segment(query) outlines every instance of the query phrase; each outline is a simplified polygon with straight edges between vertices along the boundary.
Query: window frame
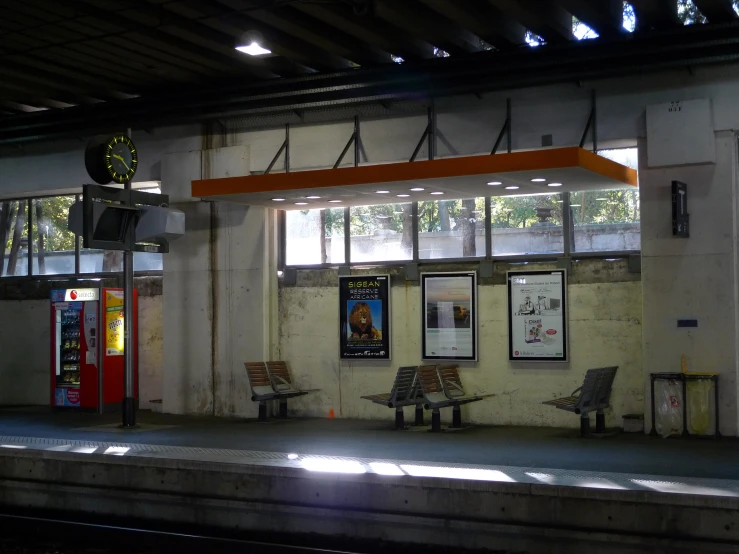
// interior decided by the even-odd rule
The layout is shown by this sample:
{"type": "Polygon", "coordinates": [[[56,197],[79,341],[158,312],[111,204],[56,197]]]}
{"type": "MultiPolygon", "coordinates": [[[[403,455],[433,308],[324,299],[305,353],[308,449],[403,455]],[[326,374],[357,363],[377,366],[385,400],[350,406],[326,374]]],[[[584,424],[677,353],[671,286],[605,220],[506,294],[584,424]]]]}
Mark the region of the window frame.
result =
{"type": "MultiPolygon", "coordinates": [[[[0,275],[0,284],[5,284],[13,282],[43,281],[86,280],[101,279],[119,276],[123,271],[86,273],[81,271],[81,253],[83,249],[81,245],[81,238],[78,234],[75,241],[74,260],[75,272],[62,274],[33,274],[33,259],[35,243],[33,239],[34,208],[36,200],[74,196],[76,202],[81,200],[81,193],[69,193],[65,194],[47,194],[8,198],[0,198],[0,202],[26,202],[27,229],[23,235],[29,245],[29,261],[26,275],[0,275]]],[[[163,275],[163,270],[134,271],[134,275],[142,277],[163,275]]]]}
{"type": "MultiPolygon", "coordinates": [[[[641,250],[593,251],[578,252],[573,250],[569,233],[565,234],[562,252],[533,254],[492,255],[492,243],[491,197],[485,196],[485,254],[473,257],[421,259],[418,254],[419,242],[418,219],[418,201],[412,202],[413,225],[412,240],[412,258],[407,260],[391,261],[352,261],[350,256],[351,234],[345,231],[344,238],[346,256],[344,263],[308,264],[300,264],[290,265],[286,264],[286,240],[284,223],[286,211],[279,209],[278,220],[283,224],[278,226],[279,237],[277,258],[279,272],[286,269],[297,270],[324,269],[347,267],[401,267],[411,264],[436,266],[488,262],[504,262],[517,263],[565,260],[626,258],[641,255],[641,250]]],[[[572,223],[569,210],[571,201],[570,192],[560,193],[563,202],[562,229],[571,229],[572,223]]],[[[345,223],[348,228],[349,219],[345,214],[345,223]]]]}

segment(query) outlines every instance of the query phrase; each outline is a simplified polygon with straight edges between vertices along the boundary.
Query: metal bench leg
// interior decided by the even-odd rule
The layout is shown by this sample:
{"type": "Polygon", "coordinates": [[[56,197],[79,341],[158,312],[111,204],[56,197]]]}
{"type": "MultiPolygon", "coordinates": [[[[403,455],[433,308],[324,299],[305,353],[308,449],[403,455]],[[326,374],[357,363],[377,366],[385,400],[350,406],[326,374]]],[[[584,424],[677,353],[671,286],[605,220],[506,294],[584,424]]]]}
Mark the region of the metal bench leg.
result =
{"type": "Polygon", "coordinates": [[[605,433],[606,428],[605,421],[605,415],[603,410],[596,410],[596,433],[605,433]]]}
{"type": "Polygon", "coordinates": [[[281,399],[279,402],[279,418],[285,419],[288,417],[287,400],[288,399],[281,399]]]}
{"type": "Polygon", "coordinates": [[[452,428],[461,428],[462,426],[461,408],[458,404],[453,407],[453,413],[452,428]]]}
{"type": "Polygon", "coordinates": [[[404,430],[405,428],[403,407],[396,407],[395,418],[395,430],[404,430]]]}
{"type": "Polygon", "coordinates": [[[258,420],[263,422],[267,421],[267,408],[266,401],[259,401],[258,416],[258,420]]]}
{"type": "Polygon", "coordinates": [[[423,406],[421,405],[416,405],[415,408],[415,418],[414,425],[417,426],[423,426],[424,424],[424,413],[423,406]]]}
{"type": "Polygon", "coordinates": [[[580,415],[580,428],[581,436],[585,437],[586,436],[590,435],[590,424],[589,415],[586,413],[580,415]]]}
{"type": "Polygon", "coordinates": [[[434,432],[441,432],[441,424],[440,411],[437,407],[432,410],[432,414],[431,431],[434,432]]]}

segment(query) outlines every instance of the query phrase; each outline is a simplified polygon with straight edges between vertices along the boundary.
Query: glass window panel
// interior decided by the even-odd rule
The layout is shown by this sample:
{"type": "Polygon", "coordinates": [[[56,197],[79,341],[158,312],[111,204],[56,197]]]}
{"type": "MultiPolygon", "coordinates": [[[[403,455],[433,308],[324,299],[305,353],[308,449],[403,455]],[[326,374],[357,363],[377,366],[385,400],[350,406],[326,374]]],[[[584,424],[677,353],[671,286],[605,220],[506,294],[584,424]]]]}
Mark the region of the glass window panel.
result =
{"type": "Polygon", "coordinates": [[[75,274],[75,234],[68,230],[67,225],[69,209],[75,201],[75,196],[60,196],[33,200],[33,227],[32,231],[33,243],[33,275],[75,274]]]}
{"type": "Polygon", "coordinates": [[[320,210],[296,210],[286,211],[286,265],[339,264],[344,263],[345,259],[344,240],[344,208],[320,210]]]}
{"type": "Polygon", "coordinates": [[[427,201],[419,203],[418,215],[419,219],[419,259],[457,258],[468,257],[480,257],[485,255],[485,198],[472,198],[471,199],[427,201]]]}
{"type": "Polygon", "coordinates": [[[118,251],[80,248],[80,273],[95,273],[122,272],[123,265],[123,251],[118,251]]]}
{"type": "Polygon", "coordinates": [[[491,197],[492,252],[493,256],[559,253],[563,252],[562,211],[562,200],[560,194],[554,195],[532,195],[491,197]]]}
{"type": "Polygon", "coordinates": [[[639,191],[635,186],[622,189],[571,193],[572,218],[574,229],[574,234],[572,252],[602,252],[640,249],[640,212],[639,191]]]}
{"type": "Polygon", "coordinates": [[[412,259],[412,242],[413,238],[412,211],[412,203],[401,203],[373,206],[362,206],[350,208],[350,222],[351,262],[362,262],[408,260],[412,259]]]}
{"type": "Polygon", "coordinates": [[[638,167],[638,148],[620,148],[616,149],[599,150],[597,155],[599,155],[636,170],[638,167]]]}
{"type": "Polygon", "coordinates": [[[27,213],[28,201],[24,200],[0,201],[0,244],[2,248],[0,259],[0,276],[22,276],[27,275],[28,267],[28,238],[27,213]]]}
{"type": "Polygon", "coordinates": [[[160,253],[140,252],[134,252],[134,272],[147,271],[163,271],[163,258],[164,254],[160,253]]]}

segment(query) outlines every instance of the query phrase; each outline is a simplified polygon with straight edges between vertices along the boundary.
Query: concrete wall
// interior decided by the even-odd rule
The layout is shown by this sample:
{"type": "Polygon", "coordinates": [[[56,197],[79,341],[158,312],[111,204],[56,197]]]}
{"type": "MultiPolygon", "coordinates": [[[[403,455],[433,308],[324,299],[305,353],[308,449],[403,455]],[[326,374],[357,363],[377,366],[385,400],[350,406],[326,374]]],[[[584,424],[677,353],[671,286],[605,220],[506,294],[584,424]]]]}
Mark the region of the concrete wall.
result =
{"type": "MultiPolygon", "coordinates": [[[[579,262],[573,270],[569,294],[569,324],[571,360],[568,364],[511,363],[507,361],[507,289],[503,283],[505,267],[500,267],[494,282],[478,286],[478,325],[479,363],[461,363],[463,381],[469,394],[492,394],[492,398],[463,407],[463,416],[470,421],[490,424],[577,427],[578,417],[541,404],[544,400],[569,394],[582,383],[587,368],[619,365],[613,394],[610,424],[620,424],[622,414],[643,412],[641,289],[638,274],[628,274],[625,261],[609,262],[599,261],[579,262]]],[[[300,387],[320,390],[290,402],[294,415],[326,417],[332,408],[338,418],[393,419],[394,411],[361,399],[362,395],[390,392],[398,365],[419,365],[421,358],[421,339],[420,286],[397,278],[392,289],[392,360],[388,362],[370,361],[339,361],[338,277],[333,273],[305,271],[297,286],[280,288],[280,320],[279,355],[290,363],[294,378],[300,387]]]]}
{"type": "MultiPolygon", "coordinates": [[[[0,406],[19,405],[48,405],[50,398],[50,346],[51,320],[49,299],[32,298],[20,300],[0,300],[0,406]]],[[[139,386],[141,406],[144,410],[150,408],[149,400],[162,399],[162,301],[161,290],[153,295],[142,295],[139,299],[139,386]]]]}

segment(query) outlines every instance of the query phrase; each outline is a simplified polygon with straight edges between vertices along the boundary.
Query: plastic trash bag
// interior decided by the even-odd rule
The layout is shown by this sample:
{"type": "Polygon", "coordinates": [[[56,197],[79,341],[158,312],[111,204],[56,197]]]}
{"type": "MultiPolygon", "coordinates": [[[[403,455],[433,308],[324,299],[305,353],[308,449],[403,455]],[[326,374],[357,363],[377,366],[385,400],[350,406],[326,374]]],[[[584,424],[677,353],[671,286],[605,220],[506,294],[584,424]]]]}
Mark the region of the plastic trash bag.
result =
{"type": "Polygon", "coordinates": [[[713,382],[707,379],[702,379],[698,380],[688,380],[687,385],[688,430],[692,434],[700,435],[713,434],[715,424],[712,407],[713,401],[713,382]]]}
{"type": "Polygon", "coordinates": [[[655,417],[655,428],[658,434],[664,438],[673,435],[678,435],[682,434],[683,428],[683,403],[682,382],[675,380],[656,380],[654,387],[655,417]]]}

